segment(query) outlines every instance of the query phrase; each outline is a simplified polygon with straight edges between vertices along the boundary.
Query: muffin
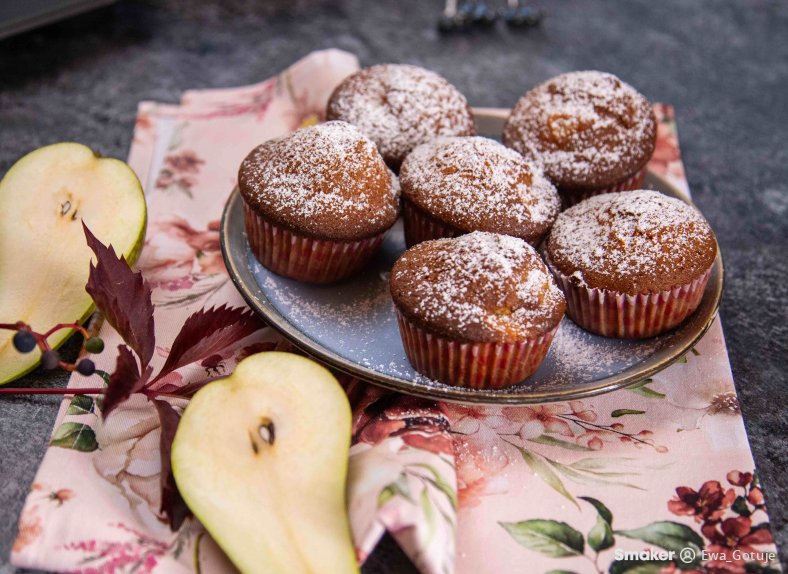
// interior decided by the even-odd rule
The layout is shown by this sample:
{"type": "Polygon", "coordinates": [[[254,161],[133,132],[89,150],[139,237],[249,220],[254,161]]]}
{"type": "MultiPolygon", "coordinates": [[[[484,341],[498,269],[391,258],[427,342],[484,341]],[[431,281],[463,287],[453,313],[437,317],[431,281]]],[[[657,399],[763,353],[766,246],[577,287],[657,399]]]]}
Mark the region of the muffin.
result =
{"type": "Polygon", "coordinates": [[[342,122],[329,122],[296,131],[258,146],[243,161],[239,170],[238,183],[244,206],[246,232],[253,253],[265,267],[278,274],[301,281],[316,283],[334,282],[349,276],[362,266],[381,244],[384,234],[397,220],[399,208],[399,188],[396,179],[379,154],[374,143],[349,124],[342,122]]]}
{"type": "Polygon", "coordinates": [[[343,120],[355,125],[376,143],[385,162],[397,172],[405,156],[416,146],[440,136],[475,135],[475,126],[471,110],[465,97],[444,78],[435,73],[416,66],[396,64],[382,64],[361,70],[345,79],[334,91],[329,100],[326,115],[328,120],[343,120]]]}
{"type": "Polygon", "coordinates": [[[702,298],[717,252],[714,233],[702,215],[689,204],[654,191],[638,190],[594,196],[579,203],[559,215],[545,243],[546,261],[566,296],[569,317],[582,328],[604,336],[623,338],[642,338],[656,335],[677,326],[697,308],[702,298]]]}
{"type": "Polygon", "coordinates": [[[560,211],[561,201],[556,189],[544,175],[539,167],[516,152],[491,139],[480,137],[452,137],[443,138],[418,146],[403,162],[400,173],[400,181],[402,192],[405,236],[408,247],[426,240],[444,237],[452,237],[478,230],[515,236],[537,245],[549,229],[560,211]]]}
{"type": "Polygon", "coordinates": [[[499,389],[519,383],[535,372],[547,353],[565,310],[564,297],[535,249],[520,238],[485,232],[475,232],[455,238],[445,238],[423,242],[406,251],[395,263],[390,276],[390,288],[406,355],[416,370],[431,379],[459,387],[499,389]]]}
{"type": "Polygon", "coordinates": [[[583,71],[564,74],[550,80],[525,93],[514,107],[504,127],[503,142],[529,159],[541,161],[546,174],[557,187],[567,206],[596,194],[641,188],[647,165],[656,145],[657,124],[652,106],[644,96],[612,74],[593,71],[583,71]]]}

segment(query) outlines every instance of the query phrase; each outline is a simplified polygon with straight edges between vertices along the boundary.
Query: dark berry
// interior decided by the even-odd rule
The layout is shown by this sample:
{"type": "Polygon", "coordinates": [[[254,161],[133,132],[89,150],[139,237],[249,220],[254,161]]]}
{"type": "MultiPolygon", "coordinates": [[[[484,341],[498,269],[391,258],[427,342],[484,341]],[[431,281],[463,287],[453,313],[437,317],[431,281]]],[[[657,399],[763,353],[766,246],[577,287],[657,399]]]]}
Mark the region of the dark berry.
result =
{"type": "Polygon", "coordinates": [[[81,374],[85,376],[89,376],[95,373],[96,368],[95,364],[92,360],[84,358],[79,361],[76,366],[77,371],[81,374]]]}
{"type": "Polygon", "coordinates": [[[443,15],[439,21],[438,26],[439,31],[443,33],[453,33],[467,28],[467,20],[456,15],[454,16],[443,15]]]}
{"type": "Polygon", "coordinates": [[[476,4],[475,2],[467,1],[459,4],[456,14],[456,16],[459,20],[463,20],[470,21],[474,12],[476,4]]]}
{"type": "Polygon", "coordinates": [[[544,16],[542,12],[535,8],[527,6],[520,6],[515,8],[509,8],[505,10],[502,15],[504,20],[509,26],[516,27],[535,27],[540,24],[544,16]]]}
{"type": "Polygon", "coordinates": [[[86,340],[84,347],[86,351],[92,353],[101,353],[104,349],[104,344],[103,340],[99,337],[91,337],[86,340]]]}
{"type": "Polygon", "coordinates": [[[17,351],[24,353],[31,352],[37,345],[37,339],[30,331],[17,331],[13,338],[13,344],[17,351]]]}
{"type": "Polygon", "coordinates": [[[484,2],[476,4],[470,14],[470,19],[473,24],[482,27],[489,27],[495,24],[498,16],[495,11],[489,8],[484,2]]]}
{"type": "Polygon", "coordinates": [[[46,350],[42,355],[41,360],[41,364],[44,369],[51,370],[56,368],[59,366],[60,358],[59,353],[54,350],[46,350]]]}

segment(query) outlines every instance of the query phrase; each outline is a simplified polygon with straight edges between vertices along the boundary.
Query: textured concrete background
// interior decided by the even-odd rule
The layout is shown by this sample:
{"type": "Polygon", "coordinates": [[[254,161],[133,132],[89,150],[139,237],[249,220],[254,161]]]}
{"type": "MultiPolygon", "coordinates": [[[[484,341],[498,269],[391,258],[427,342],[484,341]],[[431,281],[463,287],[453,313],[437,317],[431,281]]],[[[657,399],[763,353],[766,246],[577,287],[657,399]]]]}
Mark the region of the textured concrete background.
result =
{"type": "MultiPolygon", "coordinates": [[[[549,15],[541,31],[513,32],[502,28],[443,39],[434,27],[442,5],[441,0],[311,1],[218,0],[214,2],[149,0],[124,3],[0,42],[0,173],[32,148],[62,140],[78,140],[110,156],[126,157],[138,100],[177,101],[183,89],[240,85],[267,78],[313,49],[336,47],[357,53],[364,64],[407,61],[436,70],[458,86],[475,106],[511,106],[525,89],[562,71],[593,68],[617,73],[654,100],[675,104],[688,179],[696,201],[716,230],[726,262],[726,288],[721,312],[744,416],[784,564],[788,561],[787,505],[788,485],[788,415],[786,411],[786,297],[788,190],[788,39],[788,4],[755,0],[737,3],[629,0],[625,2],[543,1],[549,15]]],[[[58,402],[54,397],[0,399],[0,574],[14,571],[6,562],[22,503],[45,447],[58,402]]],[[[364,569],[368,572],[407,572],[413,570],[391,542],[386,541],[364,569]]],[[[34,373],[21,381],[23,385],[64,384],[65,376],[34,373]]],[[[76,341],[66,348],[76,353],[76,341]]]]}

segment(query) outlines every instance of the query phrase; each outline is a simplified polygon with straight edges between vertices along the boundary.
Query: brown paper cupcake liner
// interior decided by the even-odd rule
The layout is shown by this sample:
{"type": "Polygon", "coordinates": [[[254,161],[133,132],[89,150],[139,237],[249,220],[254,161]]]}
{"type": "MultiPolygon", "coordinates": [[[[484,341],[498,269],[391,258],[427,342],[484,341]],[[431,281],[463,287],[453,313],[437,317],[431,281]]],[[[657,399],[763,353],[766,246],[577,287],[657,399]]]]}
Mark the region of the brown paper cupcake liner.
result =
{"type": "Polygon", "coordinates": [[[305,282],[316,283],[331,283],[348,277],[364,265],[379,247],[382,242],[385,232],[363,240],[347,242],[316,239],[296,234],[282,226],[272,223],[244,204],[244,215],[247,238],[255,257],[268,269],[280,275],[305,282]]]}
{"type": "Polygon", "coordinates": [[[701,301],[711,273],[711,267],[700,277],[690,283],[664,291],[632,295],[610,290],[591,288],[580,285],[551,265],[549,259],[545,261],[555,277],[559,287],[565,294],[567,305],[567,315],[578,325],[585,330],[608,337],[635,339],[651,337],[664,332],[678,325],[696,310],[701,301]]]}
{"type": "Polygon", "coordinates": [[[647,173],[647,165],[644,165],[639,171],[626,179],[614,185],[599,189],[582,191],[572,190],[571,191],[559,189],[563,204],[563,208],[565,209],[593,196],[609,193],[641,189],[647,173]]]}
{"type": "Polygon", "coordinates": [[[397,319],[407,357],[416,370],[429,378],[445,384],[461,387],[479,389],[499,389],[520,383],[536,371],[546,356],[558,326],[539,337],[517,342],[460,342],[432,334],[420,328],[397,310],[397,319]]]}

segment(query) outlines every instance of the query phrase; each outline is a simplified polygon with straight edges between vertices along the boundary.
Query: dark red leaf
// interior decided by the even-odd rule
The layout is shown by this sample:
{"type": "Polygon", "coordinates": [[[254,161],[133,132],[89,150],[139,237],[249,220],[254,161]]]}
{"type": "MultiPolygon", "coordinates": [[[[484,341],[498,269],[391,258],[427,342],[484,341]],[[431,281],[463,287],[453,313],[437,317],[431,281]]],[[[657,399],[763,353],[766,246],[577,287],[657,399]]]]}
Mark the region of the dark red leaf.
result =
{"type": "Polygon", "coordinates": [[[145,383],[150,373],[150,369],[146,369],[144,378],[140,372],[137,361],[127,345],[118,345],[118,355],[114,372],[110,376],[102,406],[102,415],[105,420],[114,409],[134,392],[138,391],[145,383]]]}
{"type": "Polygon", "coordinates": [[[198,391],[206,385],[224,377],[214,377],[209,379],[193,382],[171,391],[170,394],[185,398],[191,398],[198,391]]]}
{"type": "Polygon", "coordinates": [[[202,309],[188,317],[172,344],[166,361],[156,379],[157,380],[177,369],[219,352],[257,331],[264,325],[250,310],[238,307],[233,309],[223,305],[217,308],[202,309]]]}
{"type": "Polygon", "coordinates": [[[140,359],[143,370],[148,366],[154,351],[155,343],[153,308],[151,300],[151,289],[140,273],[133,272],[123,256],[118,257],[112,246],[107,247],[101,243],[83,223],[88,246],[95,252],[97,261],[95,265],[91,264],[86,290],[106,319],[136,353],[140,359]]]}
{"type": "Polygon", "coordinates": [[[153,401],[161,423],[160,446],[161,468],[160,478],[162,491],[160,512],[167,516],[172,530],[177,531],[185,520],[191,513],[177,488],[171,466],[171,449],[180,419],[180,414],[166,401],[157,399],[153,401]]]}

